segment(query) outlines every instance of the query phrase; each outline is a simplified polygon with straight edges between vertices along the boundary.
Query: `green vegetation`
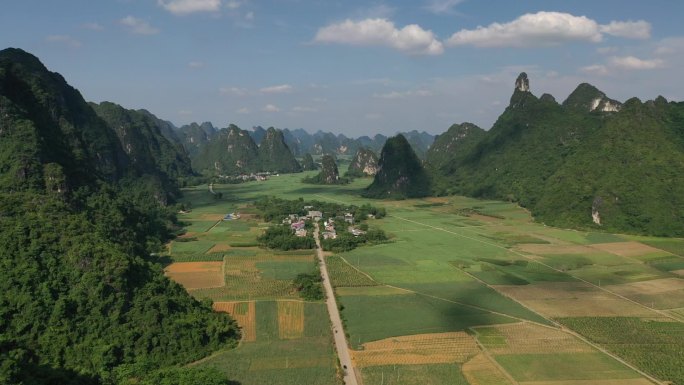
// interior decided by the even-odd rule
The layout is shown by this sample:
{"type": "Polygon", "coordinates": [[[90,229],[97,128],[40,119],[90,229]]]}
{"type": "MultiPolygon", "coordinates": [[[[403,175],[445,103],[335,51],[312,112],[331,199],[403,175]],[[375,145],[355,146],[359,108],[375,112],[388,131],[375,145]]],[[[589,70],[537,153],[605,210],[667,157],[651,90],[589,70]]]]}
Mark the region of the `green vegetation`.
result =
{"type": "Polygon", "coordinates": [[[280,130],[271,127],[266,130],[264,138],[259,144],[258,155],[260,164],[259,165],[261,171],[266,171],[284,173],[301,172],[302,168],[297,161],[285,142],[283,134],[280,130]]]}
{"type": "Polygon", "coordinates": [[[373,182],[364,192],[364,196],[371,198],[396,199],[421,197],[430,195],[431,187],[431,181],[417,156],[404,136],[400,134],[387,140],[382,150],[378,166],[378,170],[373,182]]]}
{"type": "Polygon", "coordinates": [[[302,298],[309,301],[316,301],[325,299],[325,296],[322,285],[322,279],[319,272],[315,271],[316,272],[298,274],[294,280],[294,286],[302,298]]]}
{"type": "Polygon", "coordinates": [[[644,371],[663,380],[670,381],[674,384],[684,384],[684,368],[681,364],[684,360],[684,328],[680,322],[663,321],[624,317],[584,317],[580,318],[564,318],[559,321],[644,371]]]}

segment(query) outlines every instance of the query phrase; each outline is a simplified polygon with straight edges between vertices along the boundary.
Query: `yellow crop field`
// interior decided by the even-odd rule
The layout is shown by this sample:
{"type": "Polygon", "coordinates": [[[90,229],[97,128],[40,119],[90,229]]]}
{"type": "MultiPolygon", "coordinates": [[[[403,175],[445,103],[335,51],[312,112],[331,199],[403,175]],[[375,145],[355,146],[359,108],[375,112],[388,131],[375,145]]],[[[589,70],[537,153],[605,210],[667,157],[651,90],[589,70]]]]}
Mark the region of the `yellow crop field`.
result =
{"type": "Polygon", "coordinates": [[[558,329],[529,323],[517,323],[519,324],[502,325],[484,328],[482,330],[487,330],[487,338],[482,339],[481,341],[490,353],[497,355],[500,354],[528,354],[532,353],[536,354],[551,353],[587,353],[594,352],[593,348],[587,344],[573,336],[558,329]],[[493,343],[486,342],[491,340],[493,343]]]}
{"type": "Polygon", "coordinates": [[[300,301],[277,301],[278,315],[278,325],[279,337],[282,339],[293,339],[302,338],[304,331],[305,320],[304,313],[304,303],[300,301]]]}
{"type": "Polygon", "coordinates": [[[243,341],[256,341],[256,312],[254,300],[249,302],[215,302],[213,305],[213,310],[221,312],[225,312],[231,315],[236,321],[241,328],[243,341]]]}
{"type": "Polygon", "coordinates": [[[165,268],[165,274],[170,278],[182,285],[188,290],[205,288],[220,287],[224,285],[223,266],[223,262],[219,261],[217,262],[183,262],[173,263],[165,268]]]}
{"type": "Polygon", "coordinates": [[[480,351],[473,337],[464,332],[450,332],[443,333],[422,334],[388,338],[382,340],[365,343],[362,350],[352,351],[353,359],[356,366],[361,367],[388,365],[406,365],[448,363],[462,363],[480,351]]]}

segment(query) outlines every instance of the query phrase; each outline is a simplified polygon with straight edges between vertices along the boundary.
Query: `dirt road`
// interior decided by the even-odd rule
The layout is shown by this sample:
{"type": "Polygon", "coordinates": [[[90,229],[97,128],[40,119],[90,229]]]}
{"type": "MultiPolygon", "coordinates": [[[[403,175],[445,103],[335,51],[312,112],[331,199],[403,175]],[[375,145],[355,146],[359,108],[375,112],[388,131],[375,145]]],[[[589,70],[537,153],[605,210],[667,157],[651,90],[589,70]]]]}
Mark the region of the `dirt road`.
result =
{"type": "Polygon", "coordinates": [[[324,259],[319,237],[319,227],[317,222],[315,226],[314,236],[317,247],[317,256],[319,260],[320,270],[327,298],[326,303],[332,326],[334,340],[340,363],[344,372],[344,381],[345,385],[359,385],[349,352],[345,333],[334,294],[332,286],[329,277],[326,263],[324,259]]]}

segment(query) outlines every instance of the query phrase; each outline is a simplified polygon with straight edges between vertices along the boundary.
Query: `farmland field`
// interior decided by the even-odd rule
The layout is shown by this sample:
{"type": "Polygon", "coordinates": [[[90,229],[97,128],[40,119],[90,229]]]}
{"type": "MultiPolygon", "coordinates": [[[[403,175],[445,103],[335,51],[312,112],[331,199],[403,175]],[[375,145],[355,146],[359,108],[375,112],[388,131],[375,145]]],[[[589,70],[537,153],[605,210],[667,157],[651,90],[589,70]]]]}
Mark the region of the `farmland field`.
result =
{"type": "Polygon", "coordinates": [[[362,178],[343,186],[318,186],[301,184],[301,174],[273,177],[269,181],[213,186],[225,196],[217,202],[203,185],[185,190],[185,198],[194,209],[183,218],[189,225],[185,239],[172,242],[168,257],[171,262],[221,262],[224,284],[217,286],[185,282],[194,297],[216,300],[215,309],[233,314],[243,328],[243,340],[237,349],[220,353],[197,364],[215,367],[244,384],[335,384],[340,382],[327,313],[322,303],[302,302],[291,286],[294,276],[314,269],[313,251],[275,252],[255,247],[255,238],[265,227],[249,204],[258,197],[271,194],[285,199],[317,200],[359,205],[367,203],[387,208],[387,218],[367,220],[370,227],[382,229],[390,236],[390,242],[326,256],[331,282],[335,288],[353,359],[364,384],[460,384],[483,385],[505,384],[542,385],[652,385],[654,378],[684,385],[681,369],[683,347],[671,340],[683,341],[684,299],[684,240],[551,228],[533,222],[528,212],[510,203],[455,197],[430,198],[398,201],[375,201],[361,198],[359,193],[371,180],[362,178]],[[224,214],[235,212],[247,214],[238,221],[220,221],[224,214]]]}

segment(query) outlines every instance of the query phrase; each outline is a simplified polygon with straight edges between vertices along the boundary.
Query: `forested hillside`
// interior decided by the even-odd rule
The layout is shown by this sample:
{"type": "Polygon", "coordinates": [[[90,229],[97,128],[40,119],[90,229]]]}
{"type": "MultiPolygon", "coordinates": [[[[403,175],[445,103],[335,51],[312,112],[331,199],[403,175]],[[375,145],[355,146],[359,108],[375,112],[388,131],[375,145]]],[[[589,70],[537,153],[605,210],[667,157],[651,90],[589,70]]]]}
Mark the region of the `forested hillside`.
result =
{"type": "Polygon", "coordinates": [[[383,148],[378,163],[378,168],[373,182],[364,193],[366,197],[379,198],[402,199],[429,196],[431,189],[431,180],[421,162],[404,136],[400,134],[388,139],[383,148]]]}
{"type": "Polygon", "coordinates": [[[183,288],[164,277],[161,264],[154,256],[178,228],[171,201],[163,199],[175,184],[174,177],[190,172],[186,160],[161,134],[147,114],[128,111],[114,105],[98,106],[104,121],[59,74],[49,72],[34,56],[17,49],[0,50],[0,238],[0,384],[146,384],[163,382],[167,384],[219,384],[227,381],[215,373],[182,368],[178,366],[202,358],[217,349],[234,345],[239,335],[236,325],[227,315],[212,312],[210,304],[197,302],[183,288]],[[170,187],[156,182],[162,173],[169,179],[170,187]]]}
{"type": "Polygon", "coordinates": [[[537,99],[529,90],[529,81],[524,73],[520,75],[508,107],[487,133],[475,129],[465,132],[462,127],[440,135],[428,154],[428,161],[435,174],[436,194],[457,194],[514,201],[529,209],[541,221],[559,226],[594,227],[616,232],[629,232],[659,235],[684,235],[684,142],[682,138],[684,109],[682,103],[667,102],[663,97],[645,103],[633,98],[623,105],[589,84],[581,84],[561,106],[548,93],[537,99]],[[445,142],[454,143],[448,152],[444,146],[445,142]]]}

